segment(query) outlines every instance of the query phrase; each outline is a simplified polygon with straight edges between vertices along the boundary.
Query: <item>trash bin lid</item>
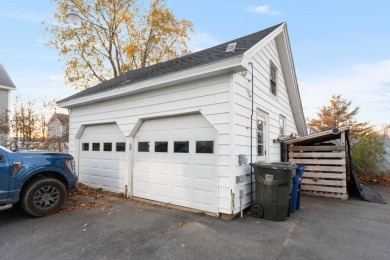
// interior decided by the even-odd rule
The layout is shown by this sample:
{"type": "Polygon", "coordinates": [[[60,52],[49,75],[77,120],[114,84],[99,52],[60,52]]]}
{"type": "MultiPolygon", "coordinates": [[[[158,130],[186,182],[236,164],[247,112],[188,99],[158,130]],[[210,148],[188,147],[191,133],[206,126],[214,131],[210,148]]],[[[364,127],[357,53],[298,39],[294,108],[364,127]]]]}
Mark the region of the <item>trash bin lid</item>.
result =
{"type": "Polygon", "coordinates": [[[296,168],[296,164],[292,162],[279,162],[267,163],[259,161],[260,162],[255,162],[251,164],[254,167],[264,168],[268,169],[287,170],[291,170],[296,168]]]}

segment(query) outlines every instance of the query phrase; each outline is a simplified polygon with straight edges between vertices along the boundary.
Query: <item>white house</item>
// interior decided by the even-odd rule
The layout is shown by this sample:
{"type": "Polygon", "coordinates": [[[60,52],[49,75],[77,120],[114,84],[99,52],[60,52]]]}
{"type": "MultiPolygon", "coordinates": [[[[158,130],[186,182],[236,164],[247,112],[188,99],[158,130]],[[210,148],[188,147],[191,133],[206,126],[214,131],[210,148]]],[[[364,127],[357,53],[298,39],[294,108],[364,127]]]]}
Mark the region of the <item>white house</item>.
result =
{"type": "Polygon", "coordinates": [[[48,123],[48,137],[62,137],[67,136],[67,135],[69,131],[69,115],[60,113],[54,113],[50,119],[48,123]]]}
{"type": "Polygon", "coordinates": [[[163,202],[217,214],[234,214],[240,211],[239,194],[243,190],[243,207],[250,206],[251,195],[250,161],[280,161],[280,144],[272,141],[282,135],[306,135],[305,121],[292,57],[286,24],[282,23],[261,31],[217,46],[166,62],[132,71],[57,102],[61,106],[70,110],[70,151],[75,156],[80,181],[90,186],[117,192],[124,192],[131,196],[163,202]],[[239,157],[245,157],[247,162],[239,161],[239,157]]]}
{"type": "MultiPolygon", "coordinates": [[[[9,105],[10,95],[11,91],[16,89],[16,88],[13,82],[6,71],[2,64],[0,64],[0,115],[1,119],[5,119],[4,114],[8,112],[9,110],[9,105]]],[[[0,137],[1,139],[5,139],[8,137],[8,133],[4,133],[0,131],[0,137]]]]}

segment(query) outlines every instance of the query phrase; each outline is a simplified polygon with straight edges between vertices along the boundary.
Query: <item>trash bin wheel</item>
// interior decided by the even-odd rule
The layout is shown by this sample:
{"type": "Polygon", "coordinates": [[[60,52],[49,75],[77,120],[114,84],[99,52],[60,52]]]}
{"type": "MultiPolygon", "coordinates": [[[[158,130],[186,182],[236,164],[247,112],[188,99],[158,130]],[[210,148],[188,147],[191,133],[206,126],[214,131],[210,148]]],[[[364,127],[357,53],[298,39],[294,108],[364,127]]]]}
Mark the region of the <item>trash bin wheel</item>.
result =
{"type": "Polygon", "coordinates": [[[264,210],[262,206],[258,204],[256,204],[252,206],[250,210],[251,215],[256,218],[262,218],[264,214],[264,210]]]}

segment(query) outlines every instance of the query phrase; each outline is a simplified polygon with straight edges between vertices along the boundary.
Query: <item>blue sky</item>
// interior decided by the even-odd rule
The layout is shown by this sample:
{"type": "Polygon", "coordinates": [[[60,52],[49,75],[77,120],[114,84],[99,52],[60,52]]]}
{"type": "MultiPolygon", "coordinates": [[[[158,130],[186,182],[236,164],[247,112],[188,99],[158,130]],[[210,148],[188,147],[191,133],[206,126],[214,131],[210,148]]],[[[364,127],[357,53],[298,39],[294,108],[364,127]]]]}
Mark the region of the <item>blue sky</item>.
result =
{"type": "MultiPolygon", "coordinates": [[[[288,23],[289,35],[306,117],[313,117],[321,105],[326,105],[332,94],[339,94],[352,101],[353,105],[360,107],[360,113],[358,117],[359,121],[369,121],[374,124],[389,123],[390,103],[390,15],[390,2],[386,0],[369,2],[344,0],[314,1],[263,1],[203,0],[191,1],[167,0],[168,5],[178,18],[184,18],[193,22],[197,33],[190,43],[191,51],[197,51],[242,36],[252,33],[284,21],[288,23]]],[[[2,1],[0,12],[0,60],[12,78],[18,89],[13,94],[37,99],[43,95],[52,98],[62,98],[76,92],[70,87],[64,84],[62,63],[59,62],[56,50],[45,47],[45,42],[48,38],[40,21],[52,19],[55,8],[53,1],[14,0],[16,1],[2,1]]]]}

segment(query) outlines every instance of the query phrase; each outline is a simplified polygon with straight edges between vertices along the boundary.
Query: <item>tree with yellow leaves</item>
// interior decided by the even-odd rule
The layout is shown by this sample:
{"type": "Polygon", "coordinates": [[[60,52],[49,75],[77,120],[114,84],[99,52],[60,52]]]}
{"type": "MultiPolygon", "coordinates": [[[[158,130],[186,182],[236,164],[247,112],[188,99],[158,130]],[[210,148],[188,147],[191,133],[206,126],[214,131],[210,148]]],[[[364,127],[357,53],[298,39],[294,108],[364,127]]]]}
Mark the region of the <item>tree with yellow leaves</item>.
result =
{"type": "Polygon", "coordinates": [[[184,55],[189,53],[187,46],[190,34],[193,30],[193,24],[187,20],[178,20],[167,6],[165,0],[152,0],[149,9],[145,9],[139,1],[135,0],[53,0],[59,5],[54,17],[55,21],[51,23],[44,22],[47,31],[52,35],[52,39],[48,42],[48,46],[56,48],[65,63],[65,81],[78,89],[86,89],[96,84],[120,75],[129,70],[141,68],[184,55]],[[84,20],[79,28],[74,27],[66,18],[66,14],[71,10],[78,13],[84,20]]]}

